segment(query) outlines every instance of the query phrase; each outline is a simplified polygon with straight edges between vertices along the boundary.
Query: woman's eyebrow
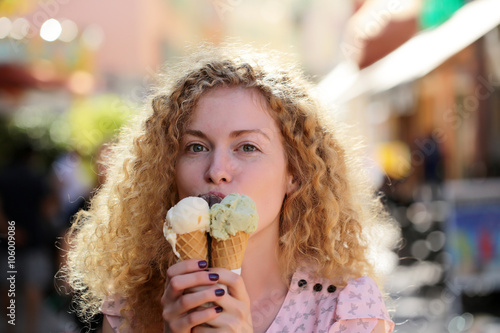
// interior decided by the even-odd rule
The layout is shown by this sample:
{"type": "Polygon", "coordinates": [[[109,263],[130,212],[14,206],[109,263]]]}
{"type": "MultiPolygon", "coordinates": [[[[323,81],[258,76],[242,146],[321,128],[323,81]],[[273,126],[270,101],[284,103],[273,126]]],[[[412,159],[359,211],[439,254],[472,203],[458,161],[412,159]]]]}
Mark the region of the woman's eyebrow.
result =
{"type": "Polygon", "coordinates": [[[185,132],[185,134],[191,135],[197,137],[204,139],[208,139],[208,138],[202,131],[198,130],[187,129],[185,132]]]}
{"type": "Polygon", "coordinates": [[[263,131],[259,129],[249,129],[247,130],[240,130],[234,131],[230,133],[230,137],[235,138],[243,135],[250,134],[259,134],[263,136],[268,140],[271,141],[270,137],[263,131]]]}
{"type": "MultiPolygon", "coordinates": [[[[267,140],[271,141],[270,137],[263,131],[259,129],[248,129],[244,130],[239,130],[233,131],[230,133],[230,137],[233,138],[248,134],[258,134],[264,136],[267,140]]],[[[208,140],[208,138],[206,134],[199,130],[187,129],[185,132],[185,134],[194,136],[203,139],[208,140]]]]}

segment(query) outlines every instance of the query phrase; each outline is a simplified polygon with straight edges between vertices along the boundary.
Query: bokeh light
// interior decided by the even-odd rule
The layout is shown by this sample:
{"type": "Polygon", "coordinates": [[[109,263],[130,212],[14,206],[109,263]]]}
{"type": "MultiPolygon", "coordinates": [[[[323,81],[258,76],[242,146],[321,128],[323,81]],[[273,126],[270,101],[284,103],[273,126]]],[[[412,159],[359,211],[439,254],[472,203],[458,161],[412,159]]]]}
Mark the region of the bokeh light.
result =
{"type": "Polygon", "coordinates": [[[418,231],[422,233],[428,231],[431,226],[433,221],[432,216],[427,207],[424,203],[420,202],[415,202],[410,205],[407,210],[407,217],[413,224],[413,228],[418,231]]]}
{"type": "Polygon", "coordinates": [[[68,43],[72,41],[77,37],[78,33],[78,27],[74,21],[70,20],[65,20],[61,22],[61,26],[62,30],[58,40],[60,40],[64,42],[68,42],[68,43]]]}
{"type": "Polygon", "coordinates": [[[18,18],[13,21],[10,33],[10,37],[17,40],[20,40],[27,36],[28,33],[30,28],[30,24],[29,21],[24,18],[18,18]]]}
{"type": "Polygon", "coordinates": [[[75,94],[84,95],[88,94],[92,92],[95,86],[95,81],[94,77],[90,73],[80,70],[75,72],[70,76],[68,84],[69,89],[75,94]]]}
{"type": "Polygon", "coordinates": [[[453,333],[468,332],[472,326],[474,321],[474,317],[472,314],[468,313],[463,313],[462,315],[456,316],[451,319],[448,325],[448,332],[453,333]]]}
{"type": "Polygon", "coordinates": [[[95,50],[99,48],[104,41],[105,35],[104,37],[104,32],[102,28],[98,25],[94,24],[90,25],[86,28],[84,30],[82,34],[82,39],[85,45],[91,49],[95,50]]]}
{"type": "Polygon", "coordinates": [[[59,120],[54,121],[50,127],[50,132],[49,130],[50,138],[56,143],[62,145],[66,144],[69,140],[71,136],[71,133],[70,128],[67,123],[67,122],[62,119],[57,119],[59,120]]]}
{"type": "Polygon", "coordinates": [[[446,238],[445,233],[441,231],[437,230],[430,233],[429,234],[426,239],[428,243],[426,243],[430,250],[436,252],[442,249],[444,246],[446,238]]]}
{"type": "Polygon", "coordinates": [[[408,176],[411,170],[411,157],[408,145],[400,141],[393,141],[389,142],[384,142],[377,145],[376,150],[376,159],[381,167],[388,176],[394,179],[400,179],[408,176]]]}
{"type": "Polygon", "coordinates": [[[12,23],[9,18],[5,17],[1,17],[0,20],[0,39],[2,39],[6,38],[9,34],[11,30],[12,26],[12,23]]]}
{"type": "Polygon", "coordinates": [[[61,34],[62,30],[62,27],[60,22],[55,19],[49,19],[43,23],[40,30],[40,37],[46,41],[51,42],[57,40],[61,34]]]}
{"type": "Polygon", "coordinates": [[[411,246],[411,252],[412,256],[420,260],[425,260],[428,256],[430,252],[426,241],[424,240],[416,240],[411,246]]]}

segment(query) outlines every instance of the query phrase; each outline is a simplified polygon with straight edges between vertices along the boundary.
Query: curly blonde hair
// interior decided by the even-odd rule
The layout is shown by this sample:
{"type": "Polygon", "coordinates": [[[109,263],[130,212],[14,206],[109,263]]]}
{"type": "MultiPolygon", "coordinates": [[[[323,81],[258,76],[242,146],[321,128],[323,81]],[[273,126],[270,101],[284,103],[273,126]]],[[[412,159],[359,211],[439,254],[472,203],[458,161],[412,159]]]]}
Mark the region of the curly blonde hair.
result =
{"type": "Polygon", "coordinates": [[[179,200],[175,180],[175,167],[181,138],[198,101],[207,91],[216,87],[238,86],[256,89],[264,96],[272,115],[281,130],[289,169],[297,184],[297,189],[287,197],[283,204],[280,221],[280,254],[283,278],[288,279],[299,266],[306,263],[314,268],[317,276],[336,280],[340,286],[350,279],[367,275],[376,279],[374,269],[368,258],[368,233],[365,229],[388,222],[379,202],[365,181],[356,160],[346,153],[323,109],[311,93],[311,88],[298,69],[287,64],[272,61],[275,57],[246,50],[240,46],[220,48],[204,46],[169,69],[168,75],[163,75],[157,89],[153,94],[151,106],[122,133],[109,158],[107,181],[93,198],[89,209],[78,213],[68,235],[71,245],[64,274],[77,295],[81,313],[89,317],[98,312],[102,300],[115,292],[128,300],[122,314],[129,318],[134,317],[133,326],[139,331],[150,331],[156,327],[161,330],[162,321],[160,300],[166,279],[166,269],[177,261],[162,232],[163,221],[168,209],[179,200]]]}

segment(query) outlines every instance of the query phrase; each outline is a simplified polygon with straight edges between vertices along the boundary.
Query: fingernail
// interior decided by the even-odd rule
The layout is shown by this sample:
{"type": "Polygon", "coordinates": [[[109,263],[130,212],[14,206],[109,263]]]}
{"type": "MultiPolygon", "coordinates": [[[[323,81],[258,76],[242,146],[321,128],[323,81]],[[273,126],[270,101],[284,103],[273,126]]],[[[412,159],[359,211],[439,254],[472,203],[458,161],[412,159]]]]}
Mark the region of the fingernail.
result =
{"type": "Polygon", "coordinates": [[[223,311],[223,308],[219,306],[215,308],[216,313],[219,313],[223,311]]]}
{"type": "Polygon", "coordinates": [[[198,264],[199,268],[202,269],[206,268],[208,265],[207,261],[203,260],[201,261],[199,261],[198,264]]]}
{"type": "Polygon", "coordinates": [[[212,281],[216,281],[219,280],[219,275],[215,273],[210,273],[209,275],[209,279],[212,281]]]}
{"type": "Polygon", "coordinates": [[[215,295],[218,296],[223,296],[225,294],[225,290],[223,289],[219,289],[215,290],[215,295]]]}

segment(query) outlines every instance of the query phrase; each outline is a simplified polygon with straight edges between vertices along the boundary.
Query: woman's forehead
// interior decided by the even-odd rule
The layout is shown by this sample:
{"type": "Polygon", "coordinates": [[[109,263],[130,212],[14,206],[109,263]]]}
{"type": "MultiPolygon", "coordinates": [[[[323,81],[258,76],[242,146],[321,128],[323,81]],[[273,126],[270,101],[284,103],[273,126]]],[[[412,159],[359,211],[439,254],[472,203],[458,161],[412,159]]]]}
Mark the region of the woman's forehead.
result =
{"type": "Polygon", "coordinates": [[[219,112],[227,111],[229,116],[239,113],[242,117],[247,110],[250,115],[254,112],[256,114],[262,111],[269,116],[271,111],[269,106],[263,94],[257,88],[247,88],[239,86],[232,87],[217,87],[211,89],[201,96],[196,104],[192,113],[191,118],[199,118],[200,116],[213,117],[213,115],[219,112]]]}
{"type": "Polygon", "coordinates": [[[269,106],[265,98],[259,90],[255,88],[238,87],[222,87],[214,88],[202,96],[196,105],[183,132],[204,132],[216,129],[222,134],[232,132],[254,130],[258,129],[270,136],[281,135],[277,122],[271,115],[272,111],[269,106]]]}

